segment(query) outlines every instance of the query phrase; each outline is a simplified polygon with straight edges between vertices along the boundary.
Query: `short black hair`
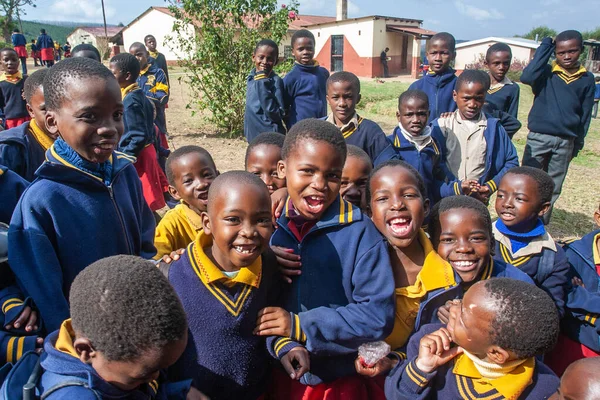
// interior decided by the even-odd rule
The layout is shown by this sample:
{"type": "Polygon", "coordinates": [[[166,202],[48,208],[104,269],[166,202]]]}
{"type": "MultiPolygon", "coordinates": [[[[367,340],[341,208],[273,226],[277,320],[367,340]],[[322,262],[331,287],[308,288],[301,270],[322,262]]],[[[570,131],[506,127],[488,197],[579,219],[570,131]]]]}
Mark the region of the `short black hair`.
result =
{"type": "MultiPolygon", "coordinates": [[[[537,188],[533,190],[538,191],[542,203],[551,201],[555,185],[551,177],[546,172],[541,169],[536,168],[528,166],[518,166],[510,169],[506,172],[505,176],[509,174],[518,175],[522,175],[527,176],[533,179],[537,184],[537,188]]],[[[505,177],[501,178],[505,180],[505,177]]]]}
{"type": "Polygon", "coordinates": [[[583,48],[583,39],[582,35],[579,31],[575,30],[567,30],[558,34],[555,38],[555,43],[567,41],[572,40],[577,40],[581,48],[582,46],[583,48]]]}
{"type": "Polygon", "coordinates": [[[14,28],[13,31],[14,33],[18,33],[21,31],[17,28],[14,28]]]}
{"type": "Polygon", "coordinates": [[[215,163],[210,153],[205,149],[199,146],[191,145],[186,145],[178,148],[172,152],[170,154],[166,161],[165,170],[166,176],[168,181],[171,186],[175,186],[175,182],[173,173],[172,168],[172,164],[178,159],[188,154],[197,153],[208,160],[211,163],[214,170],[217,171],[215,163]]]}
{"type": "Polygon", "coordinates": [[[211,209],[211,205],[215,204],[214,200],[220,193],[223,187],[229,188],[235,185],[242,185],[242,187],[254,186],[259,188],[265,192],[265,196],[270,200],[269,190],[264,182],[256,175],[246,171],[235,170],[226,172],[220,175],[212,182],[208,191],[208,202],[207,211],[211,209]]]}
{"type": "Polygon", "coordinates": [[[513,351],[518,359],[525,359],[544,354],[552,349],[556,343],[559,333],[559,316],[553,300],[545,291],[530,283],[510,278],[493,278],[485,281],[484,285],[489,299],[493,301],[492,307],[495,311],[495,316],[489,328],[490,338],[492,343],[508,351],[513,351]]]}
{"type": "Polygon", "coordinates": [[[48,71],[47,67],[43,69],[40,69],[34,72],[30,75],[28,77],[25,81],[24,86],[24,95],[26,102],[30,104],[30,100],[39,87],[43,87],[43,81],[48,71]]]}
{"type": "Polygon", "coordinates": [[[154,35],[150,34],[146,35],[144,38],[144,42],[145,42],[149,39],[151,38],[155,40],[156,42],[156,39],[154,35]]]}
{"type": "Polygon", "coordinates": [[[342,157],[344,163],[347,155],[347,148],[345,140],[339,128],[333,124],[323,120],[308,118],[300,121],[293,125],[286,135],[282,149],[282,159],[285,161],[301,140],[307,140],[322,141],[327,143],[334,147],[335,151],[342,157]]]}
{"type": "Polygon", "coordinates": [[[347,144],[347,159],[351,157],[358,158],[362,160],[373,167],[373,163],[371,159],[367,153],[361,148],[357,146],[353,145],[347,144]]]}
{"type": "Polygon", "coordinates": [[[124,74],[129,73],[131,74],[131,80],[134,81],[139,77],[140,71],[140,64],[136,57],[131,54],[127,53],[121,53],[116,55],[110,59],[110,63],[113,64],[124,74]]]}
{"type": "Polygon", "coordinates": [[[486,60],[490,60],[489,59],[493,53],[501,52],[505,52],[509,53],[511,59],[512,57],[512,51],[509,45],[505,43],[501,42],[499,42],[494,44],[489,47],[486,53],[486,60]]]}
{"type": "Polygon", "coordinates": [[[254,138],[249,144],[246,150],[245,159],[245,167],[247,167],[247,162],[250,155],[253,149],[261,145],[273,145],[282,150],[285,138],[285,135],[277,132],[263,132],[254,138]]]}
{"type": "Polygon", "coordinates": [[[453,53],[455,53],[456,49],[456,41],[453,35],[447,32],[439,32],[431,37],[429,43],[433,43],[435,41],[442,41],[448,44],[449,50],[453,53]]]}
{"type": "Polygon", "coordinates": [[[147,351],[158,349],[185,337],[187,330],[186,314],[176,293],[166,278],[154,264],[137,256],[125,255],[118,255],[96,261],[77,275],[70,289],[69,301],[73,330],[90,340],[95,350],[99,351],[110,361],[131,361],[141,356],[147,351]]]}
{"type": "Polygon", "coordinates": [[[350,72],[344,71],[334,72],[327,80],[326,85],[327,89],[332,84],[337,82],[341,82],[350,83],[352,88],[356,89],[356,95],[360,94],[361,87],[359,78],[354,74],[350,72]]]}
{"type": "Polygon", "coordinates": [[[99,50],[94,46],[90,44],[85,43],[83,44],[79,44],[74,47],[71,51],[72,57],[73,57],[77,58],[76,53],[81,52],[90,52],[97,56],[97,57],[96,61],[100,62],[101,60],[101,56],[99,50]]]}
{"type": "Polygon", "coordinates": [[[254,50],[254,54],[261,47],[265,46],[273,48],[275,51],[275,55],[276,61],[279,57],[279,48],[277,44],[277,43],[270,39],[261,39],[256,45],[254,50]]]}
{"type": "Polygon", "coordinates": [[[315,38],[314,35],[310,31],[305,29],[302,29],[297,31],[292,35],[291,42],[292,49],[294,46],[296,41],[302,38],[307,38],[311,40],[312,40],[314,46],[315,42],[315,38]]]}
{"type": "Polygon", "coordinates": [[[399,96],[398,101],[398,111],[404,102],[410,99],[415,99],[423,101],[429,109],[429,100],[428,96],[424,91],[417,89],[409,89],[404,92],[399,96]]]}
{"type": "Polygon", "coordinates": [[[19,58],[17,52],[13,49],[15,48],[5,47],[0,49],[0,54],[4,52],[11,52],[18,56],[16,57],[19,58]]]}
{"type": "Polygon", "coordinates": [[[493,227],[491,217],[488,209],[482,202],[472,197],[462,195],[446,197],[433,206],[430,219],[428,226],[428,232],[433,241],[440,233],[440,216],[445,212],[456,209],[468,209],[476,212],[484,223],[486,230],[489,234],[491,246],[490,252],[493,256],[494,246],[492,245],[494,242],[493,227]]]}
{"type": "Polygon", "coordinates": [[[135,48],[138,49],[143,49],[146,53],[147,51],[147,49],[144,43],[139,42],[135,42],[130,45],[129,50],[130,51],[135,48]]]}
{"type": "Polygon", "coordinates": [[[372,195],[370,186],[373,179],[381,170],[388,167],[392,168],[399,167],[404,169],[411,173],[414,177],[417,182],[417,187],[423,199],[427,199],[427,192],[426,187],[424,181],[422,177],[419,173],[413,166],[402,160],[393,159],[382,163],[377,166],[371,173],[367,181],[365,194],[366,198],[367,204],[369,204],[371,200],[371,195],[372,195]]]}
{"type": "Polygon", "coordinates": [[[465,70],[458,76],[455,87],[457,93],[462,87],[462,85],[470,83],[474,83],[482,85],[486,92],[490,87],[491,81],[489,75],[483,71],[479,70],[472,70],[468,69],[470,70],[465,70]]]}
{"type": "Polygon", "coordinates": [[[61,107],[63,99],[67,96],[67,87],[70,80],[84,80],[97,79],[107,81],[112,80],[116,80],[111,71],[101,63],[91,59],[80,57],[68,58],[56,64],[48,70],[43,82],[45,102],[47,110],[56,110],[61,107]]]}
{"type": "Polygon", "coordinates": [[[41,30],[40,28],[40,33],[45,34],[46,32],[46,30],[42,28],[41,30]]]}

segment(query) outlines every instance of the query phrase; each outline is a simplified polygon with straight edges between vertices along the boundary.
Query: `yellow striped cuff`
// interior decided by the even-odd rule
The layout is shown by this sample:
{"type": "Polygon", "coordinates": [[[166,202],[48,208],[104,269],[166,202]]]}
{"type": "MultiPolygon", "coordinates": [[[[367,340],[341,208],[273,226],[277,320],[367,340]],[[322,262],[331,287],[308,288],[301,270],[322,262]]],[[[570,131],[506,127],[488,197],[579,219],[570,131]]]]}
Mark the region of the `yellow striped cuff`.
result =
{"type": "Polygon", "coordinates": [[[6,361],[9,363],[15,363],[20,359],[23,354],[24,344],[26,336],[19,337],[11,337],[7,343],[6,356],[6,361]]]}
{"type": "Polygon", "coordinates": [[[413,361],[408,364],[405,370],[405,371],[407,375],[411,380],[412,381],[420,387],[422,387],[426,386],[428,382],[426,377],[423,377],[419,372],[418,374],[417,369],[413,361]]]}
{"type": "Polygon", "coordinates": [[[292,340],[289,338],[278,338],[274,343],[274,351],[277,357],[280,358],[279,353],[282,349],[282,348],[288,344],[292,343],[292,340]]]}
{"type": "Polygon", "coordinates": [[[23,304],[22,300],[18,298],[10,298],[3,303],[2,308],[2,312],[5,314],[11,309],[17,306],[19,306],[23,304]]]}
{"type": "Polygon", "coordinates": [[[485,183],[491,190],[493,194],[496,190],[497,192],[497,187],[496,183],[492,180],[490,180],[485,183]]]}
{"type": "Polygon", "coordinates": [[[453,186],[455,194],[456,195],[461,195],[462,193],[461,194],[460,182],[458,181],[456,182],[455,182],[453,186]]]}
{"type": "Polygon", "coordinates": [[[391,352],[401,360],[405,360],[407,358],[406,353],[398,351],[393,351],[391,352]]]}
{"type": "Polygon", "coordinates": [[[290,313],[292,318],[291,335],[291,339],[298,342],[303,344],[306,343],[307,338],[305,334],[302,330],[300,322],[300,319],[298,315],[293,313],[290,313]]]}

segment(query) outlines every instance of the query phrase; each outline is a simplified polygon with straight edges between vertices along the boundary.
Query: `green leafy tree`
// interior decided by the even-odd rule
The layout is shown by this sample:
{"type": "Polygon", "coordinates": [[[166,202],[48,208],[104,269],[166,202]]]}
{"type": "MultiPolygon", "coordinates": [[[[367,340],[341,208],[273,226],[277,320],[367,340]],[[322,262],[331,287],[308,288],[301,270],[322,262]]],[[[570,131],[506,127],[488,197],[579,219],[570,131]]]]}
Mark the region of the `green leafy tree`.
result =
{"type": "Polygon", "coordinates": [[[17,25],[17,18],[21,15],[25,15],[24,10],[25,5],[35,7],[34,0],[0,0],[0,10],[3,14],[0,18],[0,25],[2,33],[2,36],[5,42],[11,42],[11,37],[12,31],[17,25]]]}
{"type": "Polygon", "coordinates": [[[169,10],[175,15],[176,21],[173,27],[173,36],[167,39],[167,44],[184,59],[180,62],[186,73],[181,79],[189,85],[196,98],[189,103],[187,108],[211,111],[209,121],[231,137],[241,135],[243,131],[247,75],[253,66],[251,57],[257,42],[266,37],[280,44],[288,30],[289,23],[296,17],[298,3],[294,0],[288,5],[278,6],[277,0],[174,0],[169,10]]]}
{"type": "Polygon", "coordinates": [[[536,38],[540,41],[546,37],[554,37],[558,34],[555,30],[550,28],[546,26],[537,26],[539,27],[534,27],[531,31],[523,35],[518,35],[516,36],[528,39],[535,40],[536,38]]]}

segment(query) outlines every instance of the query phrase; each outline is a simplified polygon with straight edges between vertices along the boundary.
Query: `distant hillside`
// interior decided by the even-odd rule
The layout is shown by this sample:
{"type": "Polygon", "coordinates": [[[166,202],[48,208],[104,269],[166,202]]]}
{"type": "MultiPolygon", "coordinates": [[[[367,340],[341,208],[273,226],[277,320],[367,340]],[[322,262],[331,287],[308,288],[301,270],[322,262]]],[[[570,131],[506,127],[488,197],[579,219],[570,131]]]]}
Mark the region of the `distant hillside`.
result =
{"type": "Polygon", "coordinates": [[[104,26],[101,24],[95,23],[54,21],[50,22],[38,21],[22,21],[23,33],[28,41],[29,42],[33,39],[37,39],[40,33],[40,29],[44,28],[48,34],[52,37],[54,41],[57,41],[63,45],[66,41],[68,35],[79,26],[104,26]]]}

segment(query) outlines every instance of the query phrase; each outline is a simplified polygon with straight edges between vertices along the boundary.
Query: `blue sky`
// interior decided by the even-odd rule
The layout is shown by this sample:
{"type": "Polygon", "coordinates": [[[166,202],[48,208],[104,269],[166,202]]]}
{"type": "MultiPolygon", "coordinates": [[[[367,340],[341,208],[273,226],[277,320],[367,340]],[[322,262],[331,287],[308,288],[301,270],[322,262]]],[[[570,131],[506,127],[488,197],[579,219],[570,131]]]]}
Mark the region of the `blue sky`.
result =
{"type": "MultiPolygon", "coordinates": [[[[580,0],[576,2],[568,0],[510,0],[500,1],[478,0],[351,0],[349,6],[349,17],[358,17],[368,15],[385,15],[425,20],[423,27],[436,31],[448,31],[454,34],[457,39],[474,39],[489,36],[509,36],[525,33],[535,26],[546,25],[559,31],[567,29],[589,30],[600,26],[599,10],[600,0],[580,0]]],[[[37,0],[38,8],[29,8],[23,19],[32,20],[58,20],[69,21],[102,22],[100,0],[37,0]]],[[[107,12],[107,22],[115,24],[121,22],[127,24],[150,6],[165,6],[165,2],[158,0],[154,2],[146,0],[105,0],[107,12]]],[[[300,13],[318,15],[335,15],[335,0],[300,0],[300,13]]]]}

